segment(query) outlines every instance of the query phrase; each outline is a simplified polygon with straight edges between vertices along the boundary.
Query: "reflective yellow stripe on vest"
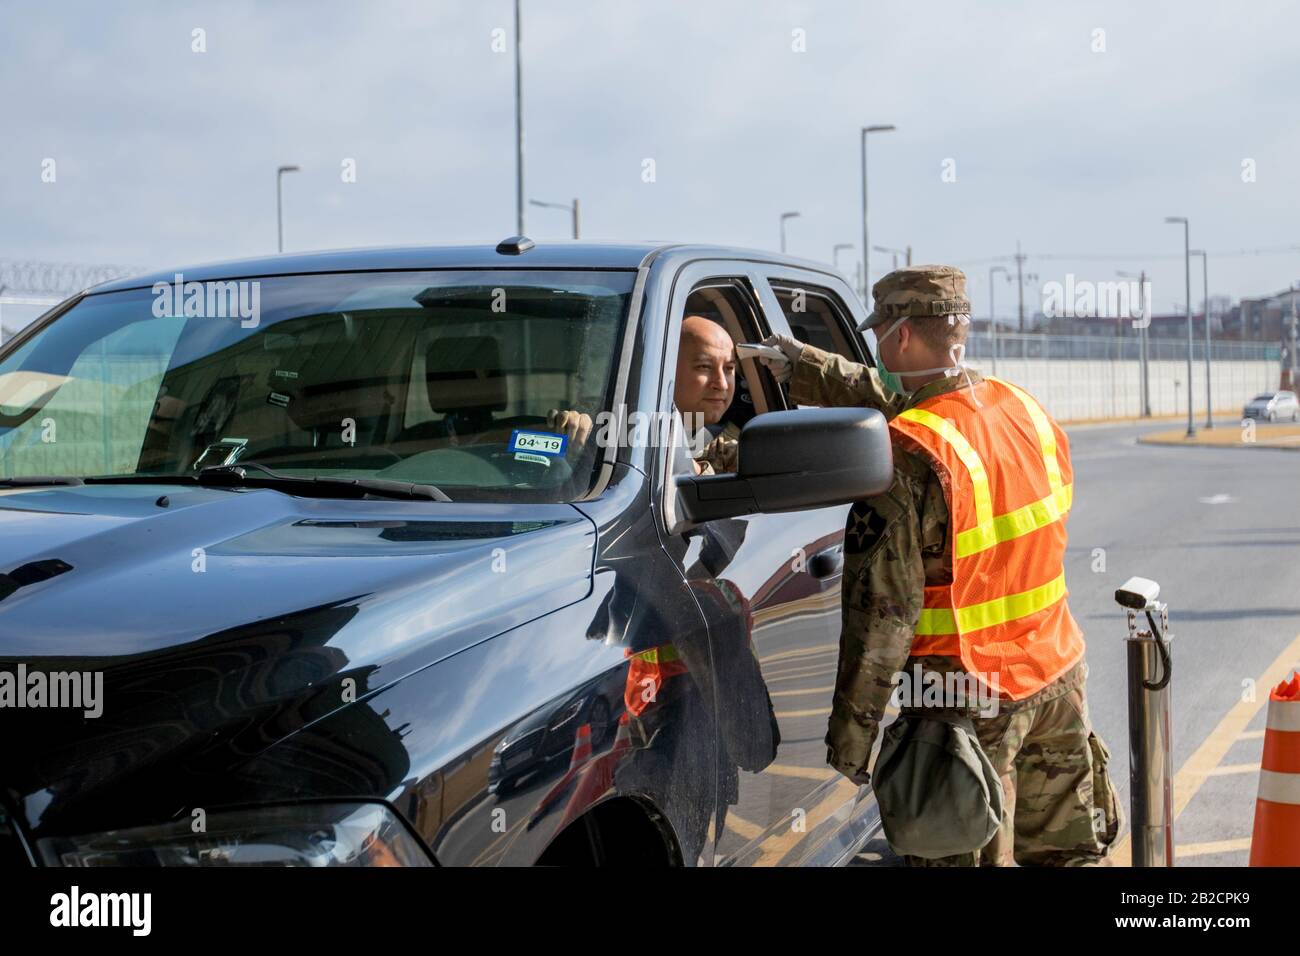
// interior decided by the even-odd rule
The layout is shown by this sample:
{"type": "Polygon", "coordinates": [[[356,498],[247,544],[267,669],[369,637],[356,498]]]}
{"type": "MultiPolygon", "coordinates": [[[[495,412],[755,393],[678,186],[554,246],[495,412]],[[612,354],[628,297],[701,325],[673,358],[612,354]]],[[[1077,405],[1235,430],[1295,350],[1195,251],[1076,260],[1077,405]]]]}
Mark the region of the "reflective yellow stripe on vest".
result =
{"type": "Polygon", "coordinates": [[[949,444],[967,469],[973,488],[973,497],[976,516],[976,527],[963,534],[968,534],[991,526],[993,521],[993,510],[987,473],[981,459],[975,450],[950,421],[932,412],[918,407],[902,411],[898,417],[913,421],[933,431],[949,444]]]}
{"type": "Polygon", "coordinates": [[[682,660],[673,644],[665,644],[637,653],[632,656],[648,664],[663,664],[676,662],[682,660]]]}
{"type": "Polygon", "coordinates": [[[919,635],[956,634],[958,621],[964,633],[1009,622],[1042,611],[1063,598],[1066,593],[1064,570],[1055,579],[1030,590],[956,609],[936,608],[922,608],[915,633],[919,635]]]}
{"type": "Polygon", "coordinates": [[[1054,493],[1062,488],[1062,480],[1057,459],[1055,434],[1042,409],[1036,401],[1016,385],[1004,380],[990,376],[988,380],[997,382],[1010,390],[1026,409],[1037,433],[1050,488],[1054,493]]]}
{"type": "Polygon", "coordinates": [[[1072,485],[1063,485],[1056,454],[1055,435],[1043,411],[1032,398],[1017,387],[1000,379],[992,379],[1009,388],[1026,409],[1037,433],[1050,489],[1048,496],[1003,515],[993,516],[987,472],[977,452],[947,419],[921,408],[908,409],[897,416],[928,428],[947,441],[966,468],[971,479],[976,518],[975,526],[955,534],[955,557],[966,557],[1036,530],[1062,518],[1070,509],[1072,502],[1072,485]]]}

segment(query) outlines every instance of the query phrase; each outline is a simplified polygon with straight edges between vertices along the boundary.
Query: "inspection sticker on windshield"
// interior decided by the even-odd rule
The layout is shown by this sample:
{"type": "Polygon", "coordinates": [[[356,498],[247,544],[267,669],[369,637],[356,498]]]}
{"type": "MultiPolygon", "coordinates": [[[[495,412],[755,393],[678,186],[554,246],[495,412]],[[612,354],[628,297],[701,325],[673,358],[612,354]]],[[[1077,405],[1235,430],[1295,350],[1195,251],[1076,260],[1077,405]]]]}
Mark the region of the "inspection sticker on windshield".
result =
{"type": "Polygon", "coordinates": [[[558,457],[564,454],[568,439],[566,435],[516,429],[511,432],[508,448],[516,453],[515,460],[525,460],[545,463],[549,465],[549,458],[558,457]]]}

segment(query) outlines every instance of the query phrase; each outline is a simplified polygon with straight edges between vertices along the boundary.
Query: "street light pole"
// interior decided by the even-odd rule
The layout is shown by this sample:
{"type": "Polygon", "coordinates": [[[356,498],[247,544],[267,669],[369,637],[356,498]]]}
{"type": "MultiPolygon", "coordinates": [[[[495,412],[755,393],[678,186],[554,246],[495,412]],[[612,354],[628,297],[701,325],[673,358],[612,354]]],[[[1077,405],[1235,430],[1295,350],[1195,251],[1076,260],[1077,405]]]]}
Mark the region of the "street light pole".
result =
{"type": "Polygon", "coordinates": [[[1171,224],[1181,223],[1184,227],[1185,247],[1185,280],[1187,315],[1187,365],[1188,387],[1188,426],[1185,438],[1195,438],[1195,430],[1193,419],[1192,382],[1192,357],[1193,335],[1190,296],[1190,255],[1189,222],[1186,217],[1166,217],[1165,222],[1171,224]]]}
{"type": "Polygon", "coordinates": [[[892,254],[893,258],[893,263],[892,267],[895,272],[898,268],[898,257],[901,255],[907,255],[907,265],[910,265],[910,253],[905,253],[904,250],[895,249],[891,247],[877,246],[873,246],[873,251],[882,252],[888,254],[892,254]]]}
{"type": "Polygon", "coordinates": [[[1140,404],[1140,417],[1150,417],[1148,347],[1150,304],[1146,299],[1145,269],[1138,275],[1118,270],[1117,275],[1126,278],[1137,278],[1139,282],[1139,296],[1142,303],[1142,316],[1145,324],[1139,328],[1139,338],[1140,404]]]}
{"type": "Polygon", "coordinates": [[[787,212],[780,215],[780,252],[786,253],[786,235],[785,224],[788,219],[800,217],[800,212],[787,212]]]}
{"type": "Polygon", "coordinates": [[[1009,273],[1005,266],[996,265],[991,267],[989,271],[990,317],[990,340],[991,344],[993,373],[996,374],[997,348],[995,306],[994,292],[995,288],[993,277],[996,272],[1009,273]]]}
{"type": "Polygon", "coordinates": [[[282,178],[284,173],[300,171],[300,167],[296,165],[282,165],[277,168],[276,194],[277,212],[277,252],[283,252],[282,207],[282,178]]]}
{"type": "Polygon", "coordinates": [[[517,234],[521,236],[525,235],[524,149],[524,141],[522,101],[521,52],[522,41],[520,0],[514,1],[515,46],[515,104],[516,126],[517,168],[517,234]]]}
{"type": "Polygon", "coordinates": [[[837,271],[839,270],[838,261],[839,252],[844,249],[852,249],[856,247],[851,243],[838,243],[833,246],[832,255],[832,259],[834,267],[837,271]]]}
{"type": "Polygon", "coordinates": [[[579,199],[575,198],[571,204],[565,203],[556,203],[533,200],[529,200],[531,205],[547,208],[561,209],[571,213],[572,221],[572,238],[576,240],[580,238],[580,208],[579,199]]]}
{"type": "Polygon", "coordinates": [[[878,132],[893,131],[896,127],[892,125],[874,125],[861,128],[861,164],[862,186],[862,217],[863,251],[862,255],[863,267],[863,298],[864,302],[868,301],[868,292],[870,284],[869,258],[868,207],[867,146],[867,137],[869,133],[878,132]]]}
{"type": "Polygon", "coordinates": [[[1297,358],[1296,354],[1297,346],[1297,329],[1298,323],[1297,300],[1297,286],[1293,282],[1291,298],[1291,317],[1290,326],[1291,336],[1289,362],[1289,390],[1297,392],[1297,358]]]}
{"type": "Polygon", "coordinates": [[[1190,254],[1200,256],[1202,260],[1204,306],[1205,314],[1204,320],[1205,330],[1205,357],[1206,397],[1207,403],[1205,429],[1213,429],[1212,414],[1211,363],[1211,340],[1208,289],[1208,255],[1206,250],[1197,250],[1190,254]]]}

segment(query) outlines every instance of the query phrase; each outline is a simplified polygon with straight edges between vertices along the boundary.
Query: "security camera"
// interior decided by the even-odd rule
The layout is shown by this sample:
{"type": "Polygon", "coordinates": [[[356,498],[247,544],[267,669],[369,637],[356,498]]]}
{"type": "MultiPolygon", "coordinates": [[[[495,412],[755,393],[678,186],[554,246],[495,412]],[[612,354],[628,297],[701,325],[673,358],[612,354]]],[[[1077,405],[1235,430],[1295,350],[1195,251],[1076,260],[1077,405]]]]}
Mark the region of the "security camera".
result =
{"type": "Polygon", "coordinates": [[[1135,576],[1127,580],[1115,593],[1115,599],[1121,606],[1138,610],[1149,610],[1154,609],[1159,593],[1159,585],[1155,581],[1135,576]]]}

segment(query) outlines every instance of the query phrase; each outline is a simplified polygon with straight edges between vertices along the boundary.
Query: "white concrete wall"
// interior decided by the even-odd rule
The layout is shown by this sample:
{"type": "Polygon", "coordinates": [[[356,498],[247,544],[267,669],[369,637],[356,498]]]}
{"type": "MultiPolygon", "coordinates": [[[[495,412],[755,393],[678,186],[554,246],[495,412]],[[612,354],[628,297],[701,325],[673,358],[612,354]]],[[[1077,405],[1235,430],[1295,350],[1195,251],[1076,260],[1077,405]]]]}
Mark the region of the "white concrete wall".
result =
{"type": "MultiPolygon", "coordinates": [[[[1140,373],[1137,361],[1014,359],[999,358],[995,374],[1028,390],[1058,421],[1137,417],[1140,413],[1140,373]]],[[[1246,401],[1259,392],[1278,388],[1281,368],[1276,360],[1252,361],[1215,361],[1212,366],[1212,398],[1216,414],[1238,415],[1246,401]]],[[[1150,361],[1150,398],[1152,415],[1185,415],[1187,410],[1186,361],[1150,361]]],[[[1200,420],[1205,416],[1205,362],[1193,362],[1193,412],[1200,420]]],[[[985,373],[993,373],[991,359],[980,359],[976,364],[985,373]]]]}

